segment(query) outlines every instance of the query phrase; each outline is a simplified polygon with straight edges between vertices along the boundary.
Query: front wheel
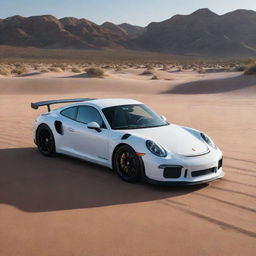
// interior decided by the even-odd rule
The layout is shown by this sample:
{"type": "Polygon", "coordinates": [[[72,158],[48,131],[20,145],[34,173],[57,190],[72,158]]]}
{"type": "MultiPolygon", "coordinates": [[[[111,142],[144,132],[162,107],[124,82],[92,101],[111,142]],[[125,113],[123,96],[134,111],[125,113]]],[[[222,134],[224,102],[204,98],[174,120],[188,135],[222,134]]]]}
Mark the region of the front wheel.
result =
{"type": "Polygon", "coordinates": [[[128,145],[124,145],[117,149],[117,150],[114,156],[113,163],[113,168],[121,179],[127,182],[135,182],[140,180],[142,173],[142,165],[141,161],[134,150],[129,146],[128,145]]]}
{"type": "Polygon", "coordinates": [[[39,126],[36,135],[36,142],[39,152],[45,156],[51,156],[55,154],[55,143],[53,134],[51,130],[48,126],[43,124],[39,126]]]}

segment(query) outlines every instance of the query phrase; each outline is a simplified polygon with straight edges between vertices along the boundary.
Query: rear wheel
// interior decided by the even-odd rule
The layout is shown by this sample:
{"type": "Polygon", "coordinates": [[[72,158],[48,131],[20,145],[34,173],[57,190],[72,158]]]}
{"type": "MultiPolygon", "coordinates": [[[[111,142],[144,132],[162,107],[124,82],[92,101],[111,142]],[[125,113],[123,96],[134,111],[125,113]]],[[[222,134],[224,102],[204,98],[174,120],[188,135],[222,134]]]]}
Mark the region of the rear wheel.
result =
{"type": "Polygon", "coordinates": [[[37,131],[36,138],[36,142],[39,152],[45,156],[51,156],[55,154],[55,143],[53,134],[50,128],[46,125],[40,125],[37,131]]]}
{"type": "Polygon", "coordinates": [[[127,145],[123,145],[118,148],[114,156],[113,163],[113,167],[115,171],[116,171],[120,178],[127,182],[135,182],[139,180],[140,180],[142,173],[142,164],[140,159],[136,154],[136,153],[131,147],[127,145]]]}

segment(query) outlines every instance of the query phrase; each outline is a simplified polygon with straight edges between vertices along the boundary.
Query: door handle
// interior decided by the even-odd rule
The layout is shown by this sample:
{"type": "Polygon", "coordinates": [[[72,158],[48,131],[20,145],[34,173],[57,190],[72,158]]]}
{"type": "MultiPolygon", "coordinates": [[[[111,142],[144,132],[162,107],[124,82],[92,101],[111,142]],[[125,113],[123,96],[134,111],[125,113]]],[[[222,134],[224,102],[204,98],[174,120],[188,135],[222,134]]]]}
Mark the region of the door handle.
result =
{"type": "Polygon", "coordinates": [[[67,129],[71,132],[75,132],[76,131],[72,128],[70,127],[67,129]]]}

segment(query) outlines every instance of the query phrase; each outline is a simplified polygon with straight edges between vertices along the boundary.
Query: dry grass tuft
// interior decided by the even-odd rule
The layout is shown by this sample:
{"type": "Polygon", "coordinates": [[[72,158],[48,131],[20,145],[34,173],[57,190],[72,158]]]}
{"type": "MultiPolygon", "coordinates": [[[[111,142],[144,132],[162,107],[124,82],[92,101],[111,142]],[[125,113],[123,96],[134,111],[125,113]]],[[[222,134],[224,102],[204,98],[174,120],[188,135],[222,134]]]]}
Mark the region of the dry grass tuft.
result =
{"type": "Polygon", "coordinates": [[[40,64],[33,64],[32,67],[34,70],[40,70],[41,66],[40,64]]]}
{"type": "Polygon", "coordinates": [[[197,69],[197,72],[202,74],[206,73],[206,70],[204,68],[200,67],[197,69]]]}
{"type": "Polygon", "coordinates": [[[154,66],[151,64],[146,64],[145,67],[146,69],[150,70],[154,69],[154,66]]]}
{"type": "Polygon", "coordinates": [[[252,65],[245,70],[244,74],[247,75],[256,75],[256,64],[255,64],[253,65],[252,65]]]}
{"type": "MultiPolygon", "coordinates": [[[[66,70],[68,65],[64,63],[59,63],[61,64],[52,64],[51,68],[52,67],[53,68],[57,68],[63,70],[61,71],[65,71],[66,70]]],[[[53,72],[57,72],[59,71],[55,71],[53,72]]]]}
{"type": "Polygon", "coordinates": [[[26,66],[21,64],[14,64],[15,67],[11,70],[11,73],[15,75],[20,75],[24,74],[28,72],[28,70],[26,66]]]}
{"type": "Polygon", "coordinates": [[[4,65],[0,65],[0,75],[6,76],[10,74],[10,70],[8,69],[9,68],[4,65]]]}
{"type": "Polygon", "coordinates": [[[91,67],[87,69],[86,68],[86,72],[89,77],[103,78],[105,75],[105,73],[103,69],[98,67],[91,67]]]}
{"type": "Polygon", "coordinates": [[[51,71],[47,68],[42,68],[40,71],[40,73],[47,73],[51,71]]]}
{"type": "Polygon", "coordinates": [[[114,68],[110,65],[104,65],[100,68],[107,69],[111,69],[114,68]]]}
{"type": "Polygon", "coordinates": [[[122,67],[120,66],[116,66],[115,69],[116,72],[122,71],[122,67]]]}
{"type": "Polygon", "coordinates": [[[155,69],[153,68],[148,68],[139,75],[155,75],[155,69]]]}
{"type": "Polygon", "coordinates": [[[162,69],[162,71],[167,71],[169,69],[167,65],[165,64],[163,64],[162,69]]]}
{"type": "Polygon", "coordinates": [[[72,72],[77,73],[81,73],[81,70],[80,69],[76,67],[72,67],[71,70],[72,72]]]}
{"type": "Polygon", "coordinates": [[[63,72],[63,69],[62,69],[58,67],[51,67],[48,69],[52,72],[63,72]]]}
{"type": "Polygon", "coordinates": [[[159,77],[157,75],[153,75],[151,79],[152,80],[159,80],[159,77]]]}

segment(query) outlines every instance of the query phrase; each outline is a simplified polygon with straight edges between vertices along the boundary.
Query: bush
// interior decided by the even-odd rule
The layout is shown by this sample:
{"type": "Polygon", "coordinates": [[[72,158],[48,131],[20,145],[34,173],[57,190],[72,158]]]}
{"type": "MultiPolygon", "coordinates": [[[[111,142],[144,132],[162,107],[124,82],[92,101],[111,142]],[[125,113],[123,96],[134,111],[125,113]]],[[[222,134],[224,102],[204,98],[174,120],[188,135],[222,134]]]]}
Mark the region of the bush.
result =
{"type": "Polygon", "coordinates": [[[145,67],[147,70],[153,70],[155,68],[150,64],[146,64],[145,67]]]}
{"type": "Polygon", "coordinates": [[[44,68],[40,70],[40,73],[47,73],[51,71],[47,68],[44,68]]]}
{"type": "Polygon", "coordinates": [[[163,71],[167,71],[168,70],[168,66],[165,64],[163,64],[162,69],[163,71]]]}
{"type": "Polygon", "coordinates": [[[206,70],[203,68],[198,68],[197,71],[198,73],[202,73],[202,74],[206,73],[206,70]]]}
{"type": "Polygon", "coordinates": [[[81,73],[81,70],[76,67],[72,67],[71,71],[75,73],[81,73]]]}
{"type": "Polygon", "coordinates": [[[98,67],[91,67],[86,70],[88,76],[91,77],[103,78],[105,75],[104,70],[98,67]]]}
{"type": "Polygon", "coordinates": [[[153,75],[151,79],[152,80],[159,80],[159,77],[157,75],[153,75]]]}
{"type": "Polygon", "coordinates": [[[116,72],[122,71],[122,68],[120,66],[116,66],[115,69],[116,72]]]}
{"type": "Polygon", "coordinates": [[[50,67],[49,71],[50,70],[52,72],[61,72],[64,70],[58,67],[50,67]]]}
{"type": "Polygon", "coordinates": [[[251,66],[245,70],[244,74],[247,75],[256,75],[256,64],[255,64],[251,66]]]}
{"type": "Polygon", "coordinates": [[[10,73],[9,70],[10,69],[8,69],[4,66],[0,66],[0,75],[4,75],[5,76],[9,74],[10,73]]]}
{"type": "Polygon", "coordinates": [[[62,64],[52,64],[52,68],[58,68],[62,70],[63,71],[65,71],[67,67],[67,64],[66,64],[60,63],[62,64]]]}
{"type": "Polygon", "coordinates": [[[152,68],[148,68],[139,75],[155,75],[155,70],[152,68]]]}
{"type": "Polygon", "coordinates": [[[38,64],[34,64],[33,63],[32,68],[34,68],[34,70],[39,70],[41,66],[38,64]]]}
{"type": "Polygon", "coordinates": [[[110,65],[104,65],[100,68],[107,69],[109,69],[114,68],[110,65]]]}
{"type": "Polygon", "coordinates": [[[12,69],[11,73],[17,75],[19,75],[24,74],[28,72],[27,68],[25,66],[19,65],[20,66],[16,66],[16,68],[12,69]]]}

